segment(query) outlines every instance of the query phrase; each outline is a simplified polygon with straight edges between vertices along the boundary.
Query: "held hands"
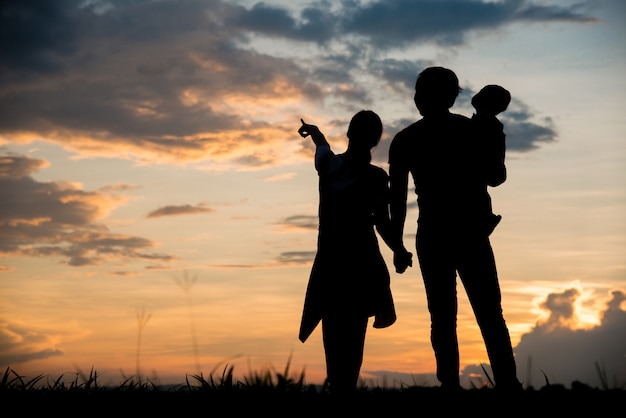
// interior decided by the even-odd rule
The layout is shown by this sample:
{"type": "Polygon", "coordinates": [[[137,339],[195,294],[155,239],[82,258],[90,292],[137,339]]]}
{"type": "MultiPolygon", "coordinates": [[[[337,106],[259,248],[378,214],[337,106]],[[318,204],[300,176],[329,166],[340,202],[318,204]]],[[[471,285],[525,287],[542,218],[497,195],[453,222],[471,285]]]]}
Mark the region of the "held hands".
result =
{"type": "Polygon", "coordinates": [[[401,274],[405,272],[408,267],[412,267],[413,261],[412,263],[412,258],[413,254],[405,249],[398,251],[394,252],[393,258],[393,262],[397,273],[401,274]]]}

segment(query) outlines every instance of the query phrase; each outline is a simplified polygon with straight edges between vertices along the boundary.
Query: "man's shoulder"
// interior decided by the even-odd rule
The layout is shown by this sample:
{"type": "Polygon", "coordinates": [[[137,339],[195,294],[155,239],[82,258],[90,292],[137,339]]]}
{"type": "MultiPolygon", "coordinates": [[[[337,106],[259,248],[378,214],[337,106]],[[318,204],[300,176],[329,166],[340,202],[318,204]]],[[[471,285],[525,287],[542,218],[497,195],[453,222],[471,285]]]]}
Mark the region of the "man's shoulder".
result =
{"type": "Polygon", "coordinates": [[[450,113],[450,118],[454,121],[461,124],[468,123],[472,122],[471,121],[471,118],[461,114],[454,113],[450,113]]]}
{"type": "Polygon", "coordinates": [[[393,139],[396,140],[402,140],[402,138],[406,138],[411,137],[413,136],[414,132],[419,131],[421,127],[423,124],[423,119],[421,119],[415,122],[414,122],[402,129],[395,135],[393,139]]]}
{"type": "Polygon", "coordinates": [[[394,140],[400,141],[415,137],[418,134],[424,131],[440,130],[442,126],[448,127],[467,128],[471,123],[471,119],[465,115],[453,113],[448,113],[444,118],[439,117],[435,119],[423,118],[416,121],[401,130],[395,135],[394,140]]]}
{"type": "Polygon", "coordinates": [[[388,176],[388,174],[385,170],[385,169],[379,166],[374,164],[370,164],[370,174],[374,176],[385,180],[388,176]]]}

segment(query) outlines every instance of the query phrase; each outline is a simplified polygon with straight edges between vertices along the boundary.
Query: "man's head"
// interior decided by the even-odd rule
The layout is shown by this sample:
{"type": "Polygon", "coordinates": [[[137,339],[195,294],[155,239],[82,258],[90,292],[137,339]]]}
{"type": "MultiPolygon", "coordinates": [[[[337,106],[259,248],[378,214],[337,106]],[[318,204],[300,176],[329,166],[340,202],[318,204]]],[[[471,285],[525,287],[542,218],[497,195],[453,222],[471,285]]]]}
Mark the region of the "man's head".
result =
{"type": "Polygon", "coordinates": [[[482,112],[494,115],[496,115],[506,110],[511,100],[510,92],[498,85],[487,85],[480,90],[476,95],[474,95],[471,102],[473,106],[478,112],[482,112]]]}
{"type": "Polygon", "coordinates": [[[374,112],[370,110],[361,110],[353,116],[348,127],[347,136],[349,140],[349,147],[357,149],[369,150],[378,144],[382,135],[383,127],[380,117],[374,112]]]}
{"type": "Polygon", "coordinates": [[[458,79],[456,75],[452,70],[441,67],[430,67],[423,70],[419,75],[416,81],[414,101],[420,113],[424,116],[429,114],[445,112],[453,106],[457,96],[462,90],[459,85],[458,79]]]}

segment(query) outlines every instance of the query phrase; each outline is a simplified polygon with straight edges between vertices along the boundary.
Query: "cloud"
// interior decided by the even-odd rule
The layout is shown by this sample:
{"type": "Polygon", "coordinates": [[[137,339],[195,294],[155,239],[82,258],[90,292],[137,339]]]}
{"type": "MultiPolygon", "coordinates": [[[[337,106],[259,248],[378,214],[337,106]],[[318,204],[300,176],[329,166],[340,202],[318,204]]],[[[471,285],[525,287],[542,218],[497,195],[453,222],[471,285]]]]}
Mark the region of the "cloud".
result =
{"type": "MultiPolygon", "coordinates": [[[[547,318],[539,321],[531,331],[523,335],[520,342],[514,349],[517,366],[517,375],[525,387],[541,388],[548,384],[568,386],[577,381],[590,386],[605,389],[622,388],[626,387],[626,308],[626,290],[613,289],[605,302],[603,311],[599,313],[600,324],[589,328],[577,328],[577,312],[582,293],[580,289],[572,288],[561,292],[549,294],[539,306],[548,312],[547,318]]],[[[364,373],[386,381],[391,384],[438,386],[435,374],[419,374],[399,373],[391,371],[371,371],[365,370],[364,373]]],[[[474,364],[464,367],[460,374],[461,385],[466,388],[483,387],[490,384],[485,372],[492,376],[492,372],[489,364],[474,364]]]]}
{"type": "Polygon", "coordinates": [[[170,261],[174,258],[170,255],[150,252],[157,244],[143,237],[111,233],[101,221],[109,215],[112,210],[125,202],[125,198],[121,196],[83,190],[79,184],[63,181],[38,182],[28,175],[49,164],[45,161],[23,156],[6,154],[0,157],[0,199],[3,203],[0,207],[0,234],[3,238],[0,244],[0,254],[36,257],[58,257],[64,259],[71,266],[95,265],[114,261],[147,260],[170,261]]]}
{"type": "Polygon", "coordinates": [[[25,177],[32,173],[37,171],[50,165],[46,160],[35,159],[27,156],[8,154],[4,156],[0,156],[0,178],[10,178],[8,177],[20,178],[25,177]]]}
{"type": "Polygon", "coordinates": [[[301,265],[308,264],[314,260],[316,252],[314,251],[292,251],[290,252],[283,252],[277,257],[277,261],[282,264],[292,264],[301,265]]]}
{"type": "Polygon", "coordinates": [[[313,3],[302,10],[295,18],[286,7],[271,6],[261,1],[248,10],[240,6],[225,22],[244,30],[268,36],[315,42],[325,44],[338,38],[360,36],[367,40],[363,44],[379,47],[403,47],[409,44],[432,42],[441,45],[458,45],[463,43],[468,33],[479,30],[495,29],[517,22],[549,22],[556,21],[579,22],[593,22],[597,20],[589,13],[595,3],[589,1],[570,6],[544,5],[522,0],[509,0],[497,2],[487,2],[474,0],[401,0],[367,2],[352,0],[343,2],[332,10],[327,2],[313,3]]]}
{"type": "Polygon", "coordinates": [[[535,122],[535,116],[526,105],[519,100],[513,99],[510,106],[503,114],[499,115],[500,120],[504,123],[507,139],[507,150],[513,151],[524,152],[538,148],[541,144],[555,142],[558,136],[558,133],[551,118],[544,118],[535,122]]]}
{"type": "Polygon", "coordinates": [[[554,293],[547,296],[541,307],[549,313],[548,319],[537,323],[533,330],[523,335],[519,343],[514,349],[518,366],[518,376],[528,385],[544,386],[546,378],[552,384],[562,384],[568,386],[576,380],[595,387],[623,388],[626,383],[626,320],[624,305],[626,299],[626,290],[613,290],[605,305],[605,309],[600,315],[601,323],[589,329],[576,329],[577,303],[582,295],[578,289],[567,289],[560,293],[554,293]]]}
{"type": "Polygon", "coordinates": [[[201,204],[196,206],[188,205],[189,204],[177,206],[175,205],[166,206],[162,207],[151,212],[146,216],[149,218],[153,218],[167,216],[172,216],[193,214],[208,213],[213,212],[213,209],[205,207],[201,204]]]}
{"type": "Polygon", "coordinates": [[[288,172],[290,173],[283,173],[268,177],[264,179],[264,181],[271,182],[282,181],[289,180],[295,177],[296,177],[297,174],[293,172],[288,172]]]}
{"type": "Polygon", "coordinates": [[[7,367],[14,366],[15,364],[27,362],[32,360],[43,359],[55,356],[60,356],[65,355],[63,351],[54,347],[52,338],[38,332],[30,331],[23,327],[9,324],[0,320],[0,353],[0,365],[7,367]]]}
{"type": "Polygon", "coordinates": [[[245,31],[249,31],[269,36],[314,42],[323,44],[329,41],[336,35],[338,21],[336,16],[331,13],[326,5],[317,6],[313,5],[303,9],[298,19],[293,16],[290,10],[284,7],[268,5],[262,1],[252,6],[249,10],[243,7],[238,7],[235,12],[225,18],[225,24],[245,31]]]}
{"type": "MultiPolygon", "coordinates": [[[[4,76],[0,82],[0,133],[12,141],[29,141],[39,138],[62,144],[69,149],[87,154],[169,162],[210,160],[217,164],[224,163],[264,165],[281,158],[271,145],[279,138],[287,138],[286,129],[275,123],[271,124],[255,113],[267,107],[269,114],[285,114],[280,109],[302,96],[304,90],[313,95],[317,87],[308,83],[305,71],[291,61],[239,48],[234,42],[241,37],[234,29],[223,25],[222,21],[234,8],[226,3],[192,1],[183,3],[153,2],[120,3],[102,15],[70,7],[65,3],[50,16],[73,29],[76,49],[62,56],[65,67],[51,71],[33,68],[29,77],[24,76],[24,64],[31,61],[11,56],[2,64],[4,76]]],[[[20,47],[29,49],[29,55],[48,55],[59,50],[61,44],[24,42],[20,47]]],[[[30,12],[27,4],[19,6],[11,4],[6,7],[20,10],[2,17],[12,26],[36,24],[19,17],[30,12]]]]}
{"type": "Polygon", "coordinates": [[[318,230],[318,215],[292,215],[279,222],[275,223],[278,225],[286,228],[289,230],[296,230],[300,229],[311,230],[318,230]]]}
{"type": "MultiPolygon", "coordinates": [[[[552,120],[548,117],[541,118],[536,115],[527,104],[518,98],[513,97],[507,110],[497,116],[504,125],[504,130],[506,134],[506,142],[507,152],[528,152],[539,148],[541,145],[551,143],[556,141],[558,137],[558,132],[552,120]]],[[[459,112],[469,116],[475,112],[471,104],[471,99],[477,91],[473,86],[463,88],[455,103],[455,107],[457,107],[459,112]]]]}
{"type": "MultiPolygon", "coordinates": [[[[514,22],[593,22],[588,2],[575,6],[546,6],[519,0],[501,2],[409,0],[363,2],[347,1],[331,6],[325,2],[313,3],[297,11],[295,5],[271,5],[262,1],[249,8],[220,0],[105,2],[63,1],[43,2],[3,1],[0,29],[0,137],[13,142],[50,141],[83,155],[133,159],[148,164],[202,163],[204,169],[259,169],[286,163],[308,155],[305,145],[293,141],[294,108],[302,109],[304,103],[323,103],[327,111],[352,109],[374,102],[378,90],[404,94],[425,61],[391,59],[385,55],[389,48],[433,42],[446,45],[463,45],[472,31],[495,30],[514,22]],[[364,79],[370,71],[376,72],[376,88],[364,79]]],[[[531,150],[539,143],[554,140],[554,130],[549,121],[514,120],[509,123],[510,150],[531,150]]]]}
{"type": "Polygon", "coordinates": [[[139,189],[141,188],[141,186],[137,186],[125,184],[117,183],[117,184],[105,186],[98,190],[104,193],[113,193],[118,192],[129,191],[139,189]]]}
{"type": "Polygon", "coordinates": [[[379,47],[390,47],[395,48],[421,42],[432,42],[439,45],[459,45],[464,43],[468,34],[478,30],[493,30],[518,21],[542,22],[555,21],[588,22],[596,20],[583,11],[583,5],[568,7],[537,5],[531,2],[519,0],[492,2],[457,0],[396,0],[367,2],[364,6],[361,2],[345,2],[349,5],[343,14],[341,29],[346,32],[353,33],[366,37],[368,41],[379,47]]]}
{"type": "Polygon", "coordinates": [[[63,67],[63,58],[75,52],[77,35],[71,18],[67,13],[64,7],[68,2],[9,1],[2,1],[0,17],[0,68],[12,67],[17,69],[29,71],[57,71],[63,67]]]}

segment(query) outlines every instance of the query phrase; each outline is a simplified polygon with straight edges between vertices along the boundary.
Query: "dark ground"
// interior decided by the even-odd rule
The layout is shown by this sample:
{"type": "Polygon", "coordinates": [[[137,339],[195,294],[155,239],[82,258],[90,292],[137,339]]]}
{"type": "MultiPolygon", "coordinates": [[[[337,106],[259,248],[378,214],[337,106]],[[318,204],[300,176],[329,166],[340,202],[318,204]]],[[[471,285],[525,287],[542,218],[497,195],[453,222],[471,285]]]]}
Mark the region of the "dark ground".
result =
{"type": "Polygon", "coordinates": [[[285,392],[263,389],[242,389],[182,391],[136,390],[113,390],[101,389],[90,391],[11,390],[0,390],[0,403],[4,416],[42,417],[47,416],[80,417],[106,416],[111,417],[182,416],[237,416],[306,417],[328,418],[324,414],[347,416],[351,418],[357,415],[382,417],[455,415],[512,417],[575,416],[601,416],[607,414],[622,416],[626,407],[626,390],[570,389],[558,387],[549,387],[538,390],[527,389],[518,393],[502,393],[493,389],[475,389],[452,393],[443,392],[438,388],[417,387],[402,389],[380,389],[360,390],[352,396],[341,398],[312,390],[285,392]]]}

